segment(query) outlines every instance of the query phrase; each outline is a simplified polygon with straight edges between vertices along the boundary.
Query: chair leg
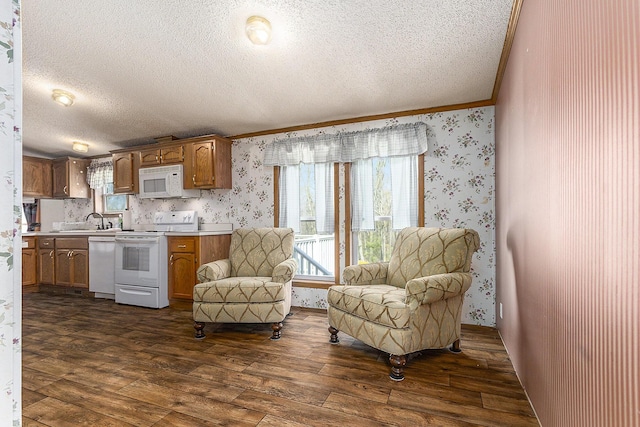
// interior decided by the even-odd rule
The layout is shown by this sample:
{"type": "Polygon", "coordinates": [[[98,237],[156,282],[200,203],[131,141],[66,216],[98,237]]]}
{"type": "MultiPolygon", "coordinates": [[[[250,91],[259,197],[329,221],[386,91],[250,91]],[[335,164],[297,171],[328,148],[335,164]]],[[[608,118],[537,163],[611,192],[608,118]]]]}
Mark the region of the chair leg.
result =
{"type": "Polygon", "coordinates": [[[337,334],[339,331],[335,328],[331,326],[330,325],[328,329],[331,335],[330,338],[330,342],[333,344],[335,344],[339,342],[337,335],[337,334]]]}
{"type": "Polygon", "coordinates": [[[194,321],[195,337],[197,339],[201,339],[205,338],[205,334],[204,334],[203,330],[205,326],[205,323],[203,322],[194,321]]]}
{"type": "Polygon", "coordinates": [[[459,353],[461,352],[460,345],[460,339],[454,341],[451,346],[450,349],[451,352],[455,353],[459,353]]]}
{"type": "Polygon", "coordinates": [[[282,322],[274,322],[273,324],[272,322],[272,327],[273,333],[271,339],[273,340],[277,340],[281,338],[281,334],[280,330],[281,330],[283,326],[282,322]]]}
{"type": "Polygon", "coordinates": [[[390,378],[395,381],[402,381],[404,378],[404,366],[406,365],[407,359],[406,355],[390,355],[389,360],[392,366],[390,374],[390,378]]]}

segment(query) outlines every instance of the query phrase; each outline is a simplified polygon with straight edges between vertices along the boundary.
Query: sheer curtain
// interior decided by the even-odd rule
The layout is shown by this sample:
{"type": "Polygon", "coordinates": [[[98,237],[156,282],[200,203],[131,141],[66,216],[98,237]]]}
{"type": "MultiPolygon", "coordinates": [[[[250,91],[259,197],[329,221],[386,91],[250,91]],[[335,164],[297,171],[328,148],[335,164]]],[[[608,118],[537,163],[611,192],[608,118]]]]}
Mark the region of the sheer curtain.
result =
{"type": "Polygon", "coordinates": [[[404,157],[390,157],[392,200],[392,229],[397,230],[411,226],[417,226],[418,222],[418,194],[417,159],[414,155],[404,157]]]}
{"type": "MultiPolygon", "coordinates": [[[[279,226],[293,228],[296,233],[300,233],[301,207],[301,182],[300,165],[281,167],[279,184],[280,190],[279,217],[279,226]]],[[[332,164],[318,163],[313,165],[314,171],[314,183],[313,192],[315,208],[315,220],[316,230],[318,234],[332,233],[334,229],[333,179],[332,164]]]]}
{"type": "Polygon", "coordinates": [[[351,206],[352,210],[351,217],[351,226],[353,231],[370,230],[374,230],[374,213],[373,198],[374,194],[373,173],[373,163],[370,158],[365,160],[359,160],[353,163],[351,170],[351,182],[352,186],[351,197],[351,206]]]}
{"type": "Polygon", "coordinates": [[[333,165],[328,163],[317,163],[314,165],[315,179],[315,210],[316,230],[318,234],[329,234],[334,232],[334,207],[333,165]]]}
{"type": "Polygon", "coordinates": [[[281,168],[279,184],[280,197],[279,210],[279,226],[292,228],[296,233],[300,233],[300,168],[298,164],[293,166],[285,166],[281,168]]]}
{"type": "MultiPolygon", "coordinates": [[[[400,230],[405,227],[416,226],[418,221],[417,156],[412,156],[388,157],[390,168],[390,188],[392,199],[391,207],[392,225],[392,230],[400,230]]],[[[366,159],[354,162],[351,171],[351,177],[352,189],[351,193],[352,221],[352,231],[369,231],[375,229],[374,192],[375,184],[374,180],[373,159],[366,159]]]]}

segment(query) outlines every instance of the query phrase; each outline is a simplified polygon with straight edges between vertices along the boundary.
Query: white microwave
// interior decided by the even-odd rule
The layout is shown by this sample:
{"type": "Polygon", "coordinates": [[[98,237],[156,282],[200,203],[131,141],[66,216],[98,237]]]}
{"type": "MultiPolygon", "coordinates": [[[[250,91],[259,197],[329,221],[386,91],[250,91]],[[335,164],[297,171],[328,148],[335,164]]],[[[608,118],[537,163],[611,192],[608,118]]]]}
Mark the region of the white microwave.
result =
{"type": "Polygon", "coordinates": [[[158,199],[167,198],[179,198],[200,197],[200,190],[185,190],[183,187],[183,165],[178,164],[176,165],[164,166],[139,169],[139,193],[138,197],[158,199]]]}

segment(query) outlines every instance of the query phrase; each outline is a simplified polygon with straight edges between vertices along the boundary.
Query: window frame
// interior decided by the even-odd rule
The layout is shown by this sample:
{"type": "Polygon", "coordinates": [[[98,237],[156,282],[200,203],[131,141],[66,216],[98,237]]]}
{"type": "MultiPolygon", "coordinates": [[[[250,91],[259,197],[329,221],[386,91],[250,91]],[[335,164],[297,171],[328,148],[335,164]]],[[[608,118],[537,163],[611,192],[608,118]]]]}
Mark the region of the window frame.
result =
{"type": "MultiPolygon", "coordinates": [[[[344,267],[352,265],[351,210],[351,162],[345,163],[333,163],[334,169],[334,202],[335,270],[334,281],[325,281],[294,276],[293,283],[296,287],[305,288],[327,289],[334,284],[340,284],[341,270],[341,260],[339,251],[341,216],[344,221],[344,267]],[[341,211],[340,200],[340,165],[344,165],[344,202],[345,210],[341,211]]],[[[424,166],[425,154],[417,154],[418,160],[417,174],[418,178],[417,186],[418,196],[418,226],[423,228],[425,223],[424,188],[424,166]]],[[[280,196],[279,192],[280,166],[273,166],[274,182],[274,227],[279,227],[279,214],[280,196]]]]}

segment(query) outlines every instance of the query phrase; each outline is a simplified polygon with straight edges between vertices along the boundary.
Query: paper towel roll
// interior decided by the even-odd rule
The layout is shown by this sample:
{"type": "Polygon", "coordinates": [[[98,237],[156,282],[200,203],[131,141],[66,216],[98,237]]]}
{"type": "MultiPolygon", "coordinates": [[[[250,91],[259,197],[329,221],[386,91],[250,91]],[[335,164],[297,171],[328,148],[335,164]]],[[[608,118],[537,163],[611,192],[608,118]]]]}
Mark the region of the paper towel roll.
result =
{"type": "Polygon", "coordinates": [[[127,210],[126,210],[122,212],[122,221],[123,219],[122,228],[124,230],[131,230],[132,228],[132,220],[131,211],[127,210]]]}

